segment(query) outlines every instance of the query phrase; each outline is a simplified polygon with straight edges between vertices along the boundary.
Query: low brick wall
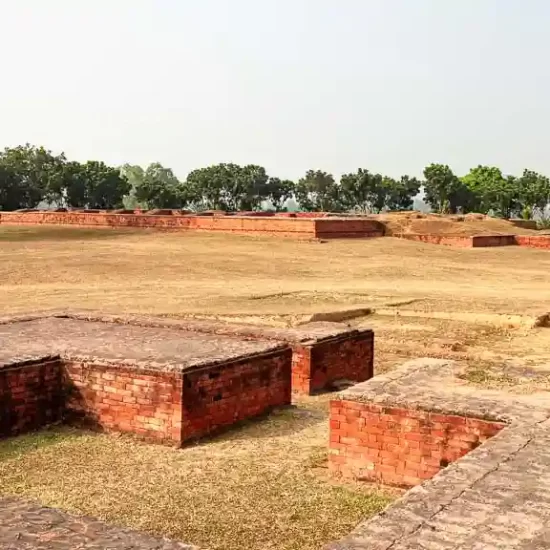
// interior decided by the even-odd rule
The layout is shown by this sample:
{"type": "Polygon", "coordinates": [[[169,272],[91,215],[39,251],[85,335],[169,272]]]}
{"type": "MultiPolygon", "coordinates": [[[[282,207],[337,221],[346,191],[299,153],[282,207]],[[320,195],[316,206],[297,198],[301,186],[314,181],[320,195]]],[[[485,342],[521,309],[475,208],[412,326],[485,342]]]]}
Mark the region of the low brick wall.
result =
{"type": "Polygon", "coordinates": [[[185,373],[183,377],[182,421],[182,441],[189,441],[215,432],[238,422],[261,415],[277,407],[291,405],[291,369],[292,351],[287,348],[280,351],[273,352],[223,365],[185,373]]]}
{"type": "Polygon", "coordinates": [[[188,441],[212,434],[237,422],[259,416],[277,407],[289,405],[291,401],[291,374],[292,352],[288,346],[274,351],[182,372],[167,372],[130,365],[115,365],[92,361],[49,359],[0,367],[0,437],[12,436],[62,420],[68,423],[134,434],[151,441],[180,445],[188,441]]]}
{"type": "Polygon", "coordinates": [[[153,441],[174,443],[178,445],[216,432],[237,422],[259,416],[277,407],[289,405],[291,401],[291,350],[287,348],[269,353],[180,373],[168,373],[123,366],[110,366],[86,362],[67,362],[65,366],[68,399],[66,405],[68,421],[98,427],[105,430],[132,433],[153,441]]]}
{"type": "Polygon", "coordinates": [[[472,243],[472,247],[490,247],[507,246],[516,245],[516,235],[478,235],[471,237],[472,243]]]}
{"type": "Polygon", "coordinates": [[[60,362],[59,358],[45,358],[40,360],[25,362],[19,364],[0,366],[0,437],[11,436],[39,428],[47,424],[59,421],[62,416],[64,401],[61,378],[60,362]]]}
{"type": "Polygon", "coordinates": [[[182,443],[182,384],[181,375],[151,371],[140,371],[133,367],[111,366],[87,362],[75,362],[69,361],[65,363],[66,413],[68,422],[98,427],[108,431],[115,431],[133,433],[150,440],[182,443]]]}
{"type": "Polygon", "coordinates": [[[310,394],[322,390],[331,388],[335,382],[342,380],[357,382],[369,380],[373,376],[374,334],[370,329],[340,336],[332,339],[309,343],[299,343],[293,345],[292,373],[292,390],[297,393],[310,394]]]}
{"type": "Polygon", "coordinates": [[[351,479],[375,481],[398,486],[415,486],[432,477],[442,469],[477,447],[502,429],[504,424],[459,416],[400,408],[390,408],[370,403],[341,400],[333,400],[330,406],[330,422],[329,465],[331,472],[351,479]]]}
{"type": "Polygon", "coordinates": [[[550,235],[526,235],[528,236],[521,235],[517,235],[515,238],[516,244],[520,246],[533,248],[546,249],[550,249],[550,235]]]}
{"type": "Polygon", "coordinates": [[[118,214],[107,212],[92,213],[82,212],[1,212],[0,217],[0,225],[50,225],[73,226],[87,228],[147,228],[163,230],[220,232],[250,235],[268,235],[306,239],[329,238],[372,237],[383,235],[383,226],[378,221],[362,219],[337,219],[314,216],[298,216],[293,218],[277,216],[216,216],[182,215],[118,214]]]}
{"type": "Polygon", "coordinates": [[[537,248],[550,248],[550,235],[481,235],[470,236],[458,235],[413,234],[403,233],[392,235],[398,238],[434,244],[465,248],[493,247],[504,246],[511,246],[516,245],[537,248]]]}

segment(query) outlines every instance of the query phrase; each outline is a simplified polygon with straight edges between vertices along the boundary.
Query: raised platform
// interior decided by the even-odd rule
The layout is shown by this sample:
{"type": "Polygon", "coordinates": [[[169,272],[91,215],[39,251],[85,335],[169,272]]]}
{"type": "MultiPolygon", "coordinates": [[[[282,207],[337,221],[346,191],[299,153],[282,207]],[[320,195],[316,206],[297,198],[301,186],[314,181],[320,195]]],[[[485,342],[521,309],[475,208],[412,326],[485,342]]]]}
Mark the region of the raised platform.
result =
{"type": "Polygon", "coordinates": [[[336,323],[313,323],[298,329],[278,329],[140,317],[99,316],[87,313],[62,313],[0,319],[0,436],[12,435],[62,420],[96,425],[104,429],[133,433],[148,439],[180,445],[291,402],[291,391],[306,393],[326,388],[338,380],[362,381],[372,377],[373,333],[369,330],[358,331],[336,323]]]}
{"type": "Polygon", "coordinates": [[[331,404],[330,467],[333,473],[357,479],[376,480],[414,487],[381,514],[359,526],[346,538],[327,546],[327,550],[415,550],[420,548],[441,550],[481,548],[491,550],[514,549],[541,549],[550,547],[550,431],[550,394],[515,395],[469,387],[460,377],[460,369],[452,362],[428,359],[413,361],[392,372],[355,386],[341,393],[331,404]]]}
{"type": "Polygon", "coordinates": [[[136,214],[116,214],[108,211],[95,213],[81,212],[51,212],[40,211],[36,212],[0,212],[0,225],[47,225],[70,226],[88,228],[144,228],[180,231],[203,231],[253,235],[267,235],[305,239],[358,238],[380,237],[384,235],[384,226],[378,221],[362,218],[340,218],[313,216],[288,217],[284,216],[209,216],[174,214],[170,215],[136,214]]]}
{"type": "Polygon", "coordinates": [[[466,235],[415,234],[411,233],[399,233],[392,236],[402,239],[427,243],[463,248],[477,248],[507,246],[518,246],[543,249],[550,249],[550,235],[476,235],[472,236],[466,235]]]}

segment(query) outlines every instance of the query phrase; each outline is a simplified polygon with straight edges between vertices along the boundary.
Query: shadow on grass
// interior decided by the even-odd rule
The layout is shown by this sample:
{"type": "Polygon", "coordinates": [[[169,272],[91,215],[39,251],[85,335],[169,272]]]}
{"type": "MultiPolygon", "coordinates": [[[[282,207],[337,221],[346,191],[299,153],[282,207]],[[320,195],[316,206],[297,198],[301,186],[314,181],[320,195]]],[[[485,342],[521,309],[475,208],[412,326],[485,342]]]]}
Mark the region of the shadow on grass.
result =
{"type": "MultiPolygon", "coordinates": [[[[50,227],[33,226],[31,227],[4,227],[0,226],[0,242],[22,242],[45,241],[87,240],[101,240],[114,239],[136,234],[138,230],[133,229],[117,228],[116,230],[103,228],[85,228],[63,227],[54,226],[50,227]]],[[[142,229],[138,232],[143,233],[142,229]]]]}
{"type": "Polygon", "coordinates": [[[0,462],[11,459],[32,451],[57,444],[69,438],[73,438],[79,435],[77,431],[63,427],[54,427],[42,430],[8,438],[4,440],[0,440],[0,462]]]}

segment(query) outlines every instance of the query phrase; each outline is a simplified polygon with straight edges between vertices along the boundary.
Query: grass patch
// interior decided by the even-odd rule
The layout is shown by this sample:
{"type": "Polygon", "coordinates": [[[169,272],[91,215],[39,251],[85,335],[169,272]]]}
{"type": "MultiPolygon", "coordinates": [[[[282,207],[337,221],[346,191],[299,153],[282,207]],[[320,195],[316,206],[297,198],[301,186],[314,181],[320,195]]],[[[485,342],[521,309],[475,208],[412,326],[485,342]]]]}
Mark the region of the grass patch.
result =
{"type": "Polygon", "coordinates": [[[43,431],[21,435],[21,436],[9,438],[4,440],[0,440],[0,461],[18,458],[29,452],[44,448],[58,443],[64,439],[69,434],[55,430],[43,430],[43,431]]]}
{"type": "Polygon", "coordinates": [[[360,521],[380,511],[392,500],[393,496],[372,488],[342,486],[314,471],[323,459],[321,447],[327,443],[327,411],[320,411],[318,399],[303,401],[298,407],[256,422],[207,442],[179,450],[140,443],[129,437],[115,437],[58,428],[47,434],[47,441],[55,441],[56,445],[44,444],[44,434],[34,434],[1,443],[0,450],[9,445],[10,451],[0,463],[0,494],[37,499],[43,504],[98,517],[109,522],[129,526],[215,550],[316,550],[323,545],[346,534],[360,521]]]}
{"type": "Polygon", "coordinates": [[[71,241],[88,240],[117,239],[136,233],[136,229],[119,229],[115,230],[100,228],[80,228],[56,226],[45,226],[41,227],[31,226],[0,226],[0,241],[9,242],[57,241],[62,241],[67,240],[71,241]]]}

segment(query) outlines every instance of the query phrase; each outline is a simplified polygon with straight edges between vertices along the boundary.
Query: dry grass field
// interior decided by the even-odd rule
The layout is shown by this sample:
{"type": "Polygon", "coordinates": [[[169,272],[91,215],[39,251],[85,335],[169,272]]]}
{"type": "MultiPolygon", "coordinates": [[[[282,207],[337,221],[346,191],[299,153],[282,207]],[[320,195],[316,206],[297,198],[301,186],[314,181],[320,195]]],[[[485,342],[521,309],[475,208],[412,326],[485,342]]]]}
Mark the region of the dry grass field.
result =
{"type": "MultiPolygon", "coordinates": [[[[349,321],[375,329],[375,366],[378,373],[414,357],[430,356],[454,359],[464,365],[464,378],[473,384],[526,392],[550,389],[550,328],[532,328],[534,317],[550,310],[550,252],[516,247],[462,250],[393,239],[331,241],[324,243],[221,235],[51,228],[0,228],[0,311],[5,314],[67,307],[176,316],[219,316],[224,319],[275,324],[294,324],[315,313],[370,307],[374,313],[349,321]]],[[[0,493],[36,498],[47,504],[168,535],[211,549],[312,550],[350,530],[359,520],[381,509],[396,494],[373,486],[340,485],[326,477],[327,395],[297,400],[294,407],[205,443],[181,451],[138,443],[132,438],[96,435],[60,429],[0,442],[0,493]]]]}

